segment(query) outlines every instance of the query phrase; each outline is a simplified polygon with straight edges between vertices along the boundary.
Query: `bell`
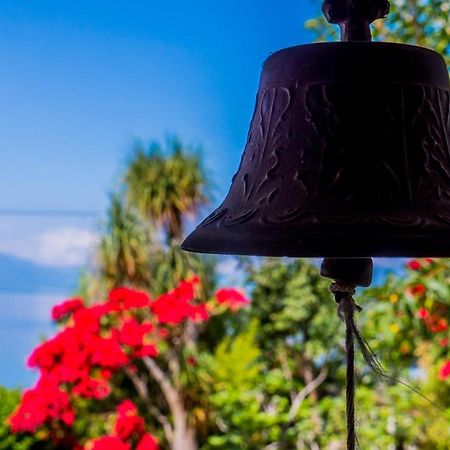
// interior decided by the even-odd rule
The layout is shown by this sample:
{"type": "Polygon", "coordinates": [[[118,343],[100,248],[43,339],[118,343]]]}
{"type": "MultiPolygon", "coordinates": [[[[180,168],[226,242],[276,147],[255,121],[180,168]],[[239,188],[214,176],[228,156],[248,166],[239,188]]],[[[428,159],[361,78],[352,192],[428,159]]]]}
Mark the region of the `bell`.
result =
{"type": "Polygon", "coordinates": [[[416,46],[371,42],[370,22],[389,13],[389,2],[385,0],[324,0],[323,11],[329,22],[339,24],[343,42],[304,45],[281,50],[270,56],[264,64],[256,104],[245,150],[228,194],[221,206],[202,222],[181,246],[185,250],[208,253],[302,257],[325,257],[320,274],[334,280],[331,290],[338,305],[338,312],[346,327],[347,403],[346,412],[347,434],[347,450],[355,450],[357,446],[355,423],[355,377],[354,344],[356,340],[368,365],[378,374],[386,375],[356,326],[355,313],[361,310],[352,297],[357,286],[370,286],[373,268],[372,256],[450,256],[450,84],[446,65],[442,57],[434,51],[416,46]]]}
{"type": "Polygon", "coordinates": [[[183,244],[182,248],[193,252],[270,256],[309,257],[450,256],[450,111],[449,77],[445,62],[439,54],[426,48],[392,43],[370,42],[369,23],[387,13],[390,5],[386,0],[347,1],[327,0],[322,7],[329,21],[340,24],[344,42],[302,45],[281,50],[271,55],[264,64],[256,104],[244,153],[228,194],[221,206],[202,222],[183,244]]]}

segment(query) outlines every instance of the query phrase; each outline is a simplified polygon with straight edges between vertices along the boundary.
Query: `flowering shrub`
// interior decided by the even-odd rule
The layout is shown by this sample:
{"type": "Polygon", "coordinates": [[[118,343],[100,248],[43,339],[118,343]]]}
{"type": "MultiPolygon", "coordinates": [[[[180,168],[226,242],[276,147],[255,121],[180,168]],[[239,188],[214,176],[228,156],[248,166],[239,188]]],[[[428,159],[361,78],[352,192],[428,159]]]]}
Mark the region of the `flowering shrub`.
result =
{"type": "MultiPolygon", "coordinates": [[[[196,276],[180,283],[175,289],[153,300],[145,293],[122,287],[113,290],[105,301],[87,307],[81,299],[71,299],[53,308],[52,317],[62,327],[54,337],[45,341],[34,350],[28,360],[29,367],[37,369],[40,375],[35,386],[24,392],[19,406],[8,420],[13,433],[33,433],[44,429],[49,439],[59,440],[63,436],[70,435],[77,417],[77,401],[83,399],[92,401],[105,399],[110,395],[114,386],[114,376],[119,373],[128,373],[138,387],[139,379],[136,364],[140,361],[145,361],[147,366],[151,366],[150,360],[159,356],[159,346],[170,347],[172,334],[177,334],[176,327],[181,327],[188,323],[199,326],[212,316],[228,308],[234,311],[246,305],[248,301],[243,295],[233,289],[221,289],[210,302],[198,302],[196,294],[200,281],[196,276]]],[[[125,400],[116,408],[116,418],[110,434],[79,444],[78,448],[88,450],[116,449],[125,450],[158,450],[156,438],[145,430],[145,422],[138,412],[136,405],[130,400],[125,400]]],[[[195,358],[191,356],[193,365],[195,358]]]]}
{"type": "MultiPolygon", "coordinates": [[[[389,298],[395,314],[395,320],[389,329],[395,336],[395,343],[403,356],[409,355],[413,358],[425,361],[422,355],[427,355],[429,362],[438,367],[438,371],[434,370],[432,376],[442,381],[450,379],[449,336],[450,304],[449,305],[450,293],[448,282],[449,269],[447,260],[434,260],[429,258],[409,260],[406,265],[406,276],[391,287],[387,285],[388,289],[397,290],[398,294],[392,292],[389,298]],[[402,300],[400,288],[404,290],[404,297],[402,300]]],[[[416,365],[416,360],[410,362],[416,365]]]]}

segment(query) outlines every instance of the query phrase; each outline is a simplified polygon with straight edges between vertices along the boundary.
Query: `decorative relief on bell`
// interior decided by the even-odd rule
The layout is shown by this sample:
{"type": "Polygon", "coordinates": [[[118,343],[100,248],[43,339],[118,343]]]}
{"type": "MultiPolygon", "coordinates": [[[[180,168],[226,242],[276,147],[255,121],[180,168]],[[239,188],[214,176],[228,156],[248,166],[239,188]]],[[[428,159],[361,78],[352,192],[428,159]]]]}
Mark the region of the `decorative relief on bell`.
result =
{"type": "Polygon", "coordinates": [[[225,205],[234,207],[219,210],[217,216],[208,219],[208,224],[218,220],[221,226],[230,227],[251,221],[265,226],[325,224],[335,225],[364,223],[374,225],[387,222],[413,227],[426,218],[429,224],[439,225],[445,208],[450,218],[450,161],[448,141],[450,134],[449,105],[449,92],[443,89],[424,86],[373,85],[369,91],[364,84],[360,86],[337,83],[327,83],[268,89],[260,92],[242,162],[225,205]]]}
{"type": "Polygon", "coordinates": [[[202,223],[186,242],[185,249],[194,249],[199,241],[203,252],[211,248],[218,252],[282,256],[389,256],[384,243],[399,254],[419,255],[426,250],[428,256],[450,251],[450,98],[448,73],[443,59],[433,52],[415,47],[390,44],[345,42],[294,47],[274,54],[265,63],[244,154],[227,196],[222,205],[202,223]]]}

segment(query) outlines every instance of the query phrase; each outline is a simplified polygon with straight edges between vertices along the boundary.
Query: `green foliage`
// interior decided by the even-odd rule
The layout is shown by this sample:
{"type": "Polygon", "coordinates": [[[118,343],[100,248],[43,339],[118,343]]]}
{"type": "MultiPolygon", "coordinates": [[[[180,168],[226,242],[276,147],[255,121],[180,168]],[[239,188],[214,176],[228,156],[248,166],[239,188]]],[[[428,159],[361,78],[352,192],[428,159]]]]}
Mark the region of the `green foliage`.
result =
{"type": "Polygon", "coordinates": [[[233,389],[244,391],[253,387],[254,381],[261,372],[263,366],[259,361],[262,353],[256,343],[256,336],[258,329],[258,323],[254,320],[249,324],[249,328],[234,338],[225,338],[218,346],[215,352],[215,365],[213,375],[218,383],[225,384],[233,389]]]}
{"type": "MultiPolygon", "coordinates": [[[[249,325],[233,339],[228,337],[217,347],[213,362],[209,367],[213,426],[201,450],[277,448],[281,450],[318,448],[325,449],[342,448],[345,435],[345,373],[343,324],[337,319],[335,303],[328,290],[330,282],[321,278],[317,267],[310,262],[266,259],[259,262],[249,263],[247,267],[253,302],[248,314],[249,325]]],[[[361,292],[357,301],[365,308],[358,318],[363,334],[381,359],[389,375],[400,378],[443,407],[444,411],[438,409],[420,395],[400,384],[374,375],[358,354],[358,369],[357,405],[358,435],[362,448],[377,450],[389,448],[448,449],[450,444],[450,382],[438,378],[439,367],[450,358],[448,344],[442,347],[442,341],[449,337],[448,328],[433,332],[417,315],[423,307],[450,323],[450,263],[445,260],[430,261],[420,260],[418,270],[407,269],[403,276],[390,276],[382,286],[361,292]]]]}
{"type": "Polygon", "coordinates": [[[257,321],[253,320],[249,324],[247,329],[234,338],[225,338],[217,348],[214,355],[209,361],[209,365],[212,381],[210,396],[211,404],[214,408],[214,419],[217,426],[216,432],[209,435],[204,446],[205,449],[222,449],[226,450],[241,449],[261,449],[266,442],[277,439],[278,427],[274,426],[278,423],[277,406],[274,401],[272,410],[264,410],[265,395],[264,378],[265,368],[261,360],[262,352],[258,347],[256,337],[259,327],[257,321]]]}
{"type": "Polygon", "coordinates": [[[285,261],[278,259],[265,259],[256,267],[249,266],[249,281],[254,287],[252,294],[252,307],[251,314],[261,322],[261,345],[267,352],[272,352],[280,346],[290,351],[305,351],[312,358],[327,357],[329,347],[338,343],[341,328],[336,321],[330,323],[330,316],[335,315],[335,305],[329,301],[329,282],[320,276],[316,267],[308,262],[300,260],[285,261]]]}
{"type": "Polygon", "coordinates": [[[178,139],[172,138],[164,150],[157,142],[145,149],[141,144],[137,144],[125,175],[125,184],[129,202],[139,210],[144,217],[163,226],[165,232],[169,242],[174,239],[179,240],[183,233],[183,223],[186,216],[195,214],[199,208],[207,202],[209,198],[208,190],[209,186],[199,155],[191,150],[186,150],[178,139]]]}
{"type": "Polygon", "coordinates": [[[151,243],[147,232],[141,220],[123,201],[118,195],[112,196],[105,233],[102,238],[100,245],[98,258],[100,263],[101,277],[105,280],[108,290],[117,286],[128,284],[138,287],[146,287],[150,281],[150,261],[151,243]]]}
{"type": "Polygon", "coordinates": [[[28,436],[19,436],[12,434],[6,421],[10,415],[18,405],[20,400],[21,394],[19,390],[9,390],[3,387],[0,387],[0,450],[26,450],[42,448],[38,446],[37,440],[35,438],[28,436]]]}

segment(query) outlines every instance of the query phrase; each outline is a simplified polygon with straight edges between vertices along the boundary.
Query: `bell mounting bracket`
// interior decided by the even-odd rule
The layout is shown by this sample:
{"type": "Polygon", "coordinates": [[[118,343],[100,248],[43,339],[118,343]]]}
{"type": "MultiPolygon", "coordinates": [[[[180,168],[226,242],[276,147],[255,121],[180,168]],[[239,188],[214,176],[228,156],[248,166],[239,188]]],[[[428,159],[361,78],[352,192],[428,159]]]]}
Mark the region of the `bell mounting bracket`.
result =
{"type": "Polygon", "coordinates": [[[341,32],[341,41],[372,41],[370,24],[376,20],[386,17],[390,10],[390,4],[388,0],[325,0],[322,6],[322,10],[328,22],[339,25],[341,32]]]}

